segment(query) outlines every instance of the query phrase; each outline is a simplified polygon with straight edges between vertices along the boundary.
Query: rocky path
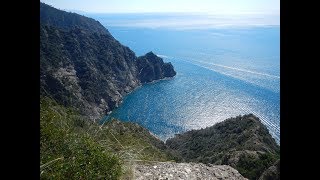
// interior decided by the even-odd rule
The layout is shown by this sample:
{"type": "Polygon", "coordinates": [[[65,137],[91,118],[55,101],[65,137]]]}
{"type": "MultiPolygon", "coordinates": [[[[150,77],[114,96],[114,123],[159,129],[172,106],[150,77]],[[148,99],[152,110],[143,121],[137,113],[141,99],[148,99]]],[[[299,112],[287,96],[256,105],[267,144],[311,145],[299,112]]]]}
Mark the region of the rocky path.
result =
{"type": "Polygon", "coordinates": [[[238,171],[231,167],[226,165],[207,165],[199,163],[181,163],[166,162],[162,163],[138,164],[135,165],[134,170],[134,179],[139,180],[198,180],[248,180],[242,176],[238,171]]]}

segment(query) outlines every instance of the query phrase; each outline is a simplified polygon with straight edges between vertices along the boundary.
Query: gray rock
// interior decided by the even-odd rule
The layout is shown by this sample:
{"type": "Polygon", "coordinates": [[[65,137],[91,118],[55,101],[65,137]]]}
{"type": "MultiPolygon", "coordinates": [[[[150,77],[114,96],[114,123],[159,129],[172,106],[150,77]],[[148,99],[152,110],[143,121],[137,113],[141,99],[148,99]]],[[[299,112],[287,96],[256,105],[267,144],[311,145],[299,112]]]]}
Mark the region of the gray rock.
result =
{"type": "Polygon", "coordinates": [[[158,180],[162,179],[173,180],[199,180],[197,179],[206,180],[246,180],[238,171],[231,167],[226,165],[210,165],[212,164],[207,165],[200,163],[185,163],[163,162],[158,162],[160,163],[140,164],[136,165],[134,169],[134,179],[139,180],[158,180]]]}

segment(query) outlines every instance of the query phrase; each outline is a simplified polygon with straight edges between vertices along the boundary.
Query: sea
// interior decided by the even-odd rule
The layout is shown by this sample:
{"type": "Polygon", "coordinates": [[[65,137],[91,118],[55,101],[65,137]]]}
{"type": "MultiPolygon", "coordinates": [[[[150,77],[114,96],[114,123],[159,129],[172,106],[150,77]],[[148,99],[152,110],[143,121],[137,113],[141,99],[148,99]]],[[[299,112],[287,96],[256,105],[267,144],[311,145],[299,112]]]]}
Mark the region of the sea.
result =
{"type": "Polygon", "coordinates": [[[251,113],[257,116],[267,127],[273,138],[280,144],[280,23],[258,24],[266,19],[253,18],[233,19],[214,16],[206,17],[196,14],[190,15],[182,14],[86,14],[97,20],[108,29],[111,34],[121,43],[135,52],[138,57],[151,51],[161,57],[166,62],[171,62],[177,73],[175,77],[157,81],[143,85],[125,97],[121,105],[109,115],[104,117],[102,121],[114,118],[137,123],[145,127],[158,137],[164,141],[176,134],[195,129],[199,129],[211,126],[228,118],[251,113]]]}

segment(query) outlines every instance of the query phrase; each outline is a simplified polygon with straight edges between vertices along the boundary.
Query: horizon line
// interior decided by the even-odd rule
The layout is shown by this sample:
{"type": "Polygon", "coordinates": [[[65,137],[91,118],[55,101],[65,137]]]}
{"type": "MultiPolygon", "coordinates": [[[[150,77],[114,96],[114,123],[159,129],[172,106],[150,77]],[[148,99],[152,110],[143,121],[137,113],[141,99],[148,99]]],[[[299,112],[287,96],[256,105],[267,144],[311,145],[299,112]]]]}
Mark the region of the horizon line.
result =
{"type": "Polygon", "coordinates": [[[232,13],[224,12],[213,12],[193,11],[126,11],[106,12],[98,12],[88,11],[73,9],[65,9],[55,8],[57,9],[68,12],[78,13],[93,14],[180,14],[199,15],[224,15],[228,16],[237,15],[265,15],[269,16],[271,15],[276,16],[280,16],[280,9],[279,11],[267,12],[255,12],[251,11],[239,12],[232,13]]]}

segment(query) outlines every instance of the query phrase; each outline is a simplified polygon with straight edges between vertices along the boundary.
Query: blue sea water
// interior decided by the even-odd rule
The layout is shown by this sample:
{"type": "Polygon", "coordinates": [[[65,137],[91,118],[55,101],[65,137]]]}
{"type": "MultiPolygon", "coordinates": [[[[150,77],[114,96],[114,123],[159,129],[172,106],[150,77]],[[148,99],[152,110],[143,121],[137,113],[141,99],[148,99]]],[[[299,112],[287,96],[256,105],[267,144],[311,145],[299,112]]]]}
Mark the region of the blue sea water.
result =
{"type": "Polygon", "coordinates": [[[280,26],[274,26],[205,28],[155,28],[136,26],[132,25],[128,26],[112,24],[112,19],[100,16],[95,16],[102,24],[106,26],[113,36],[123,44],[129,47],[139,56],[151,51],[160,56],[166,61],[172,63],[178,74],[173,78],[143,85],[125,97],[122,104],[107,117],[114,117],[126,121],[135,122],[147,128],[163,140],[170,138],[177,134],[188,130],[204,128],[231,117],[252,113],[261,119],[277,142],[280,143],[280,26]]]}

